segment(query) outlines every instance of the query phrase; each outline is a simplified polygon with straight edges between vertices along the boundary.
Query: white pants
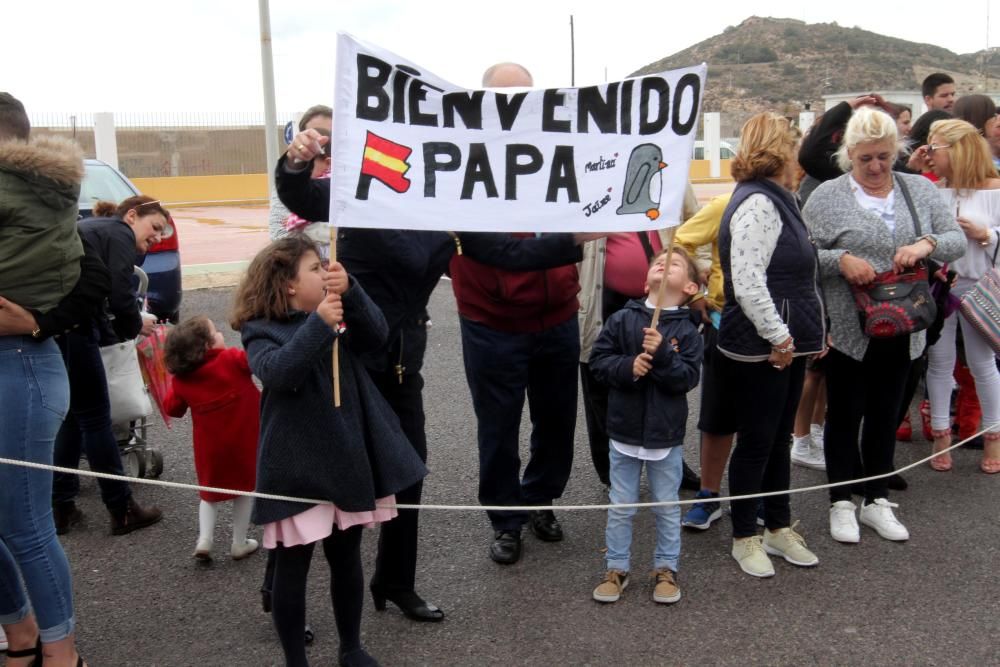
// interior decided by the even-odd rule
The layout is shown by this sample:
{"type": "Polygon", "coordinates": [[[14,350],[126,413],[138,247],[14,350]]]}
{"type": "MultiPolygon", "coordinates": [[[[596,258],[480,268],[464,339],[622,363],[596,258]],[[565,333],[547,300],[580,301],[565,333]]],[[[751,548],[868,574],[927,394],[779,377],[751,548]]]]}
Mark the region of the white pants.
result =
{"type": "MultiPolygon", "coordinates": [[[[957,355],[956,328],[961,322],[966,361],[973,377],[982,412],[983,426],[994,432],[1000,431],[1000,378],[993,350],[983,337],[958,311],[945,320],[940,339],[928,350],[929,362],[927,376],[927,384],[931,409],[931,427],[935,430],[950,430],[950,401],[953,384],[953,373],[957,355]]],[[[958,282],[951,292],[960,298],[974,283],[966,279],[958,282]]]]}

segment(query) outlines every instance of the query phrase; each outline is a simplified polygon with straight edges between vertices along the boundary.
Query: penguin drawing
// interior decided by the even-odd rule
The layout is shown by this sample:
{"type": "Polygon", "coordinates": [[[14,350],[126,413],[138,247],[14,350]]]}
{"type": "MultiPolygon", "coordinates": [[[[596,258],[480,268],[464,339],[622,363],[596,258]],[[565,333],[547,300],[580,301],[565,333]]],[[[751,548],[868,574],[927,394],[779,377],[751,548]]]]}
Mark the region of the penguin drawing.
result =
{"type": "Polygon", "coordinates": [[[643,213],[652,221],[659,217],[659,203],[662,186],[661,170],[668,166],[662,160],[662,151],[658,146],[648,143],[637,145],[632,151],[627,166],[622,202],[616,211],[618,215],[643,213]]]}

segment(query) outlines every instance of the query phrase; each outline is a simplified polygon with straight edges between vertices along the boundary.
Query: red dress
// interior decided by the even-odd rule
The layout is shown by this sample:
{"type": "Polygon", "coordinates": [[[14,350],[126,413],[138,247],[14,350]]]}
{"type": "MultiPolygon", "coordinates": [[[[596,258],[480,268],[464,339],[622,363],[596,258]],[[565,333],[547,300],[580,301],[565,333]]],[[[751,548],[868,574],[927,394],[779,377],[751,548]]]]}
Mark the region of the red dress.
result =
{"type": "MultiPolygon", "coordinates": [[[[172,385],[165,401],[165,409],[171,416],[179,418],[191,407],[194,430],[193,438],[195,467],[199,485],[253,492],[256,481],[256,465],[259,429],[259,414],[260,392],[253,383],[245,352],[239,348],[208,349],[204,364],[192,373],[172,379],[172,385]]],[[[202,491],[200,495],[203,500],[213,502],[234,499],[234,495],[202,491]]]]}

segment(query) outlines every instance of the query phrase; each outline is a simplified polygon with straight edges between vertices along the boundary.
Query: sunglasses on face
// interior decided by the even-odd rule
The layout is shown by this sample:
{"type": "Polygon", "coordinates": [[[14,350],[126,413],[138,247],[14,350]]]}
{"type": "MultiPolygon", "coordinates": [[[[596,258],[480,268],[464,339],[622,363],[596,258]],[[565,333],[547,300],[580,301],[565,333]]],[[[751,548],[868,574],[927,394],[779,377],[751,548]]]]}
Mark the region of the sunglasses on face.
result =
{"type": "Polygon", "coordinates": [[[950,147],[950,144],[929,144],[927,147],[927,154],[932,157],[935,151],[946,149],[950,147]]]}

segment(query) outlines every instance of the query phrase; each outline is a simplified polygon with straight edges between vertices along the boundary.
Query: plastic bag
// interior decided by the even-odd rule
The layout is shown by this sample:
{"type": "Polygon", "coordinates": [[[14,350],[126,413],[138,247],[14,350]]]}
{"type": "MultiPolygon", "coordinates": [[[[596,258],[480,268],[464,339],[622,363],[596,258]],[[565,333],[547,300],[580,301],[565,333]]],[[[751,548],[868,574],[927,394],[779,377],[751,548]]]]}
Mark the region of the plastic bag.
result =
{"type": "Polygon", "coordinates": [[[164,359],[165,342],[169,326],[165,324],[158,324],[151,335],[140,338],[137,344],[138,357],[147,388],[161,415],[167,428],[171,428],[171,418],[167,413],[164,407],[164,403],[170,388],[171,379],[166,367],[164,359]]]}

